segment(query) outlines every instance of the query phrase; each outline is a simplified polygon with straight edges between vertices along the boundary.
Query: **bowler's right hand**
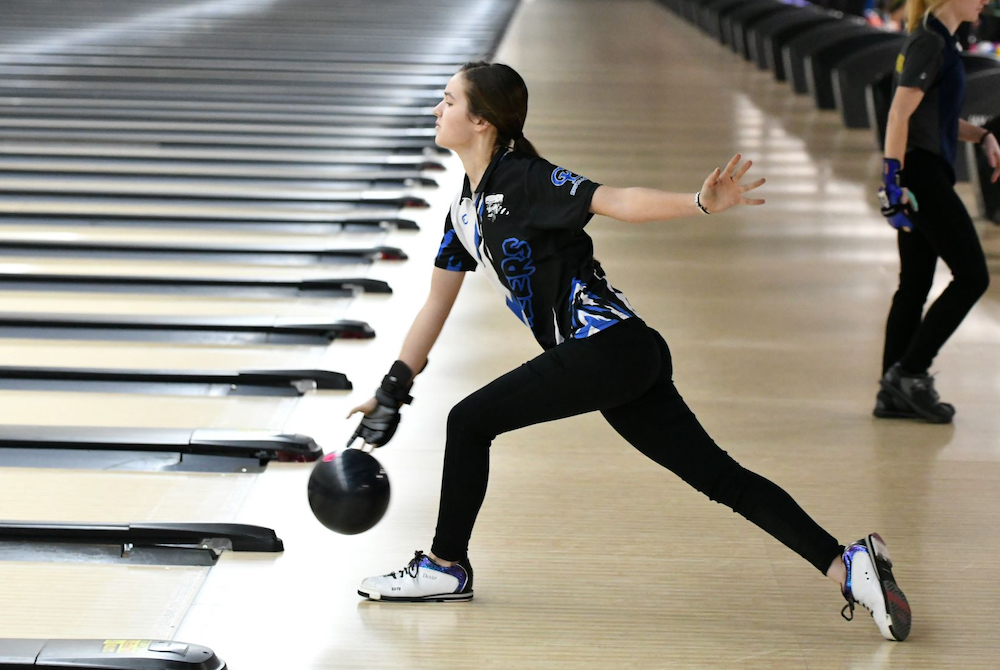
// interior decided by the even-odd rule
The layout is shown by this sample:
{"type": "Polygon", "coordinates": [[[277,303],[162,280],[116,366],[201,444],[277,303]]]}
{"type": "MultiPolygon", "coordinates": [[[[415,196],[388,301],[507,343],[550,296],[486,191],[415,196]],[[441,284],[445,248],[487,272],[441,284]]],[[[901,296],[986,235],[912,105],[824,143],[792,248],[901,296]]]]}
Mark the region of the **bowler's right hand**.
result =
{"type": "Polygon", "coordinates": [[[395,432],[400,420],[399,407],[382,404],[377,398],[373,397],[364,403],[352,409],[348,415],[347,419],[359,412],[364,414],[357,428],[347,444],[348,449],[360,437],[362,441],[375,447],[384,446],[392,437],[395,432]]]}
{"type": "Polygon", "coordinates": [[[912,223],[910,219],[912,212],[918,211],[918,203],[912,193],[906,188],[902,186],[902,169],[899,160],[886,158],[883,164],[883,186],[877,191],[881,207],[881,214],[886,217],[893,228],[907,232],[912,231],[912,223]]]}

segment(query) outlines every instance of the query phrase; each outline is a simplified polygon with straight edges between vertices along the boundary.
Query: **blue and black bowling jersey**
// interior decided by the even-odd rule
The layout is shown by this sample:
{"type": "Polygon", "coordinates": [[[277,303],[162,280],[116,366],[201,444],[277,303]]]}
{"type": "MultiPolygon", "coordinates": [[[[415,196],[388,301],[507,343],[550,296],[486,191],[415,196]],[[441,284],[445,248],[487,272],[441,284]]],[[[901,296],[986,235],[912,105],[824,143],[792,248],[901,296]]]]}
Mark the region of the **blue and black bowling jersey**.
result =
{"type": "Polygon", "coordinates": [[[585,338],[636,315],[624,295],[611,285],[593,256],[593,241],[582,229],[591,218],[591,200],[598,184],[539,158],[512,151],[497,153],[483,176],[477,193],[472,193],[467,178],[446,219],[444,234],[434,265],[450,271],[474,271],[480,266],[515,316],[530,328],[540,345],[547,350],[566,340],[585,338]]]}
{"type": "Polygon", "coordinates": [[[958,139],[958,125],[966,91],[965,71],[960,56],[960,47],[956,39],[935,16],[929,15],[926,21],[920,25],[909,35],[897,60],[895,79],[898,86],[915,87],[925,92],[925,96],[910,118],[906,150],[921,149],[936,154],[952,165],[955,161],[958,139]]]}

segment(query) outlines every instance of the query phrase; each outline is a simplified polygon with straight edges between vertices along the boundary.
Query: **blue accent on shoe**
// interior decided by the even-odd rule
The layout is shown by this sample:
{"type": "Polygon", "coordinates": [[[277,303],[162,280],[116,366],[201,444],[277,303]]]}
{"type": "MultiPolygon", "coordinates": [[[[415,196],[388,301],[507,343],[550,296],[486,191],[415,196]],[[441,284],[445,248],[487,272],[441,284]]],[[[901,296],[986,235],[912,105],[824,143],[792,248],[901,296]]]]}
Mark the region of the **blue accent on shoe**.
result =
{"type": "MultiPolygon", "coordinates": [[[[854,543],[845,548],[843,558],[847,574],[844,594],[848,599],[852,606],[855,599],[854,598],[852,588],[852,564],[855,553],[860,552],[868,553],[867,549],[863,544],[854,543]]],[[[853,605],[851,609],[853,614],[853,605]]]]}
{"type": "Polygon", "coordinates": [[[419,566],[431,570],[444,573],[454,577],[459,580],[459,586],[456,592],[460,592],[464,591],[469,579],[469,574],[463,566],[457,563],[451,566],[441,566],[435,562],[426,555],[422,555],[419,566]]]}

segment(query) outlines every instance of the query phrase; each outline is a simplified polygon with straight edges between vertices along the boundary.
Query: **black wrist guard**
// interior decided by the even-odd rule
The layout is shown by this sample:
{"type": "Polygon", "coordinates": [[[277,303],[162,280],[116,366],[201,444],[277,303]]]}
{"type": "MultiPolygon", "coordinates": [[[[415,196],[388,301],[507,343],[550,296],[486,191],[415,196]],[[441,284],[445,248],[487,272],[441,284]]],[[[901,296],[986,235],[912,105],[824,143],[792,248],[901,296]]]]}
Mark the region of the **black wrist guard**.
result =
{"type": "Polygon", "coordinates": [[[397,407],[402,404],[409,404],[413,400],[409,393],[413,378],[413,372],[404,362],[397,360],[392,365],[388,374],[383,378],[381,386],[376,390],[375,397],[380,404],[392,407],[397,407]]]}

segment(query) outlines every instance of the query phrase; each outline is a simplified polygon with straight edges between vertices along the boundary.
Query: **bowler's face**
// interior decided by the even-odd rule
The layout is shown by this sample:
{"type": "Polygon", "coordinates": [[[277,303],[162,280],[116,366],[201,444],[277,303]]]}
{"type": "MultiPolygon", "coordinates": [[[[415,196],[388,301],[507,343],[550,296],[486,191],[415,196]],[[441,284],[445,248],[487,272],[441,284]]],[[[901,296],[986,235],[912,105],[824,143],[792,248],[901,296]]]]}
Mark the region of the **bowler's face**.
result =
{"type": "Polygon", "coordinates": [[[436,143],[443,148],[456,149],[469,144],[474,136],[475,123],[468,110],[467,100],[465,94],[465,82],[462,73],[457,73],[449,81],[445,88],[442,101],[434,108],[433,112],[437,120],[435,127],[437,131],[436,143]]]}

